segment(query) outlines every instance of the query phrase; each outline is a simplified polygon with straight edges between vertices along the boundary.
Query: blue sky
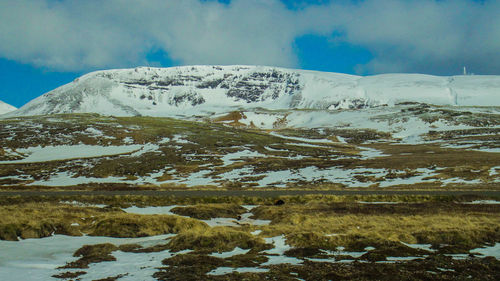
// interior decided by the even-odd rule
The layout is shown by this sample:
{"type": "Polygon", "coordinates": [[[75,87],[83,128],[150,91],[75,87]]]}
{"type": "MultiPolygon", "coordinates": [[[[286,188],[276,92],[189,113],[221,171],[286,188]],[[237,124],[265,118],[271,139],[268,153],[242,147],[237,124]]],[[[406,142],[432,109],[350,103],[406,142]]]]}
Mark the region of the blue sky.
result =
{"type": "Polygon", "coordinates": [[[101,69],[133,67],[140,65],[169,66],[200,64],[256,64],[364,75],[397,72],[420,73],[439,75],[458,75],[464,65],[475,74],[500,74],[500,1],[446,0],[193,0],[152,0],[146,1],[124,0],[7,0],[0,3],[0,100],[19,107],[35,97],[71,81],[82,74],[101,69]]]}

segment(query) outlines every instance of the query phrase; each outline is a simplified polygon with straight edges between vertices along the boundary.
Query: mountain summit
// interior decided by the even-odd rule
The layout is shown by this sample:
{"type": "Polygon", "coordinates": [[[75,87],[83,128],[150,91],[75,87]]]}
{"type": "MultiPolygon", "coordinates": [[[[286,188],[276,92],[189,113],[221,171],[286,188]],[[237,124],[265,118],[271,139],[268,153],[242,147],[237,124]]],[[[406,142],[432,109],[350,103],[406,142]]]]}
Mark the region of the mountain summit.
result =
{"type": "Polygon", "coordinates": [[[188,116],[230,111],[241,108],[290,109],[323,109],[327,110],[364,108],[408,102],[416,102],[441,105],[478,106],[500,106],[500,76],[455,76],[445,77],[415,74],[387,74],[363,77],[353,75],[257,66],[184,66],[167,68],[140,67],[132,69],[107,70],[90,73],[39,97],[9,115],[13,116],[91,112],[108,115],[125,116],[143,115],[154,116],[188,116]]]}

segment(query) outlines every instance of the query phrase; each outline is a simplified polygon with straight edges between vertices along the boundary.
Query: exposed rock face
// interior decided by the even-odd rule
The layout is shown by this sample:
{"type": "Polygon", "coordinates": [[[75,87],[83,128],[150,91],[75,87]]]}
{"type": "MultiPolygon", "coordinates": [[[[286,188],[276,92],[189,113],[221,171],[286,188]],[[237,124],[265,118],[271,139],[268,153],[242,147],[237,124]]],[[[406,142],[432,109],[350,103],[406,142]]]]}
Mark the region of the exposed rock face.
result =
{"type": "Polygon", "coordinates": [[[163,116],[196,115],[230,111],[240,108],[288,109],[293,108],[336,110],[337,109],[356,109],[407,102],[416,102],[443,105],[499,105],[500,76],[467,76],[445,77],[411,74],[394,74],[363,77],[351,75],[255,66],[186,66],[184,67],[162,68],[139,67],[141,68],[100,71],[87,74],[34,100],[8,116],[33,115],[58,113],[91,112],[110,115],[140,115],[163,116]]]}

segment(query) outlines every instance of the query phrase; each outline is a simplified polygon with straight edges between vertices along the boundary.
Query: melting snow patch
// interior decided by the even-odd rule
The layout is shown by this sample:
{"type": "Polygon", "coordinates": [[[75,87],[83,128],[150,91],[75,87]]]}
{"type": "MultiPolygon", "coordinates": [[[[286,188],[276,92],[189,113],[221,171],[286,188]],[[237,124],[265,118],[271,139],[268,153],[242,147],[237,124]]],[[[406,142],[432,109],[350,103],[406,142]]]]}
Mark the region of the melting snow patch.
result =
{"type": "Polygon", "coordinates": [[[464,260],[468,258],[470,256],[467,254],[444,254],[445,256],[449,256],[456,260],[464,260]]]}
{"type": "Polygon", "coordinates": [[[173,255],[167,251],[148,253],[131,253],[116,251],[111,254],[117,259],[113,262],[103,262],[95,264],[90,264],[86,274],[78,277],[78,280],[84,281],[89,280],[101,280],[106,278],[123,274],[124,276],[118,279],[120,280],[131,281],[137,280],[146,281],[153,281],[158,279],[153,278],[153,274],[158,271],[157,268],[162,266],[162,260],[173,255]]]}
{"type": "Polygon", "coordinates": [[[275,132],[271,132],[270,135],[284,139],[291,140],[308,143],[320,143],[318,144],[327,143],[335,143],[329,139],[314,139],[298,137],[287,136],[281,135],[275,132]]]}
{"type": "Polygon", "coordinates": [[[129,156],[133,157],[137,157],[142,155],[142,154],[150,152],[154,152],[158,150],[159,148],[159,146],[155,144],[148,143],[148,144],[143,145],[140,150],[134,152],[129,156]]]}
{"type": "Polygon", "coordinates": [[[184,139],[182,135],[174,135],[172,141],[173,141],[180,144],[186,144],[193,143],[189,141],[185,139],[184,139]]]}
{"type": "Polygon", "coordinates": [[[210,226],[212,227],[219,226],[236,226],[236,227],[240,226],[236,221],[234,218],[212,218],[209,220],[200,220],[206,223],[210,226]]]}
{"type": "Polygon", "coordinates": [[[321,145],[312,144],[308,143],[286,143],[286,145],[302,146],[305,147],[322,148],[329,148],[329,147],[321,145]]]}
{"type": "Polygon", "coordinates": [[[402,242],[400,242],[404,245],[408,247],[416,249],[430,251],[430,252],[434,252],[437,251],[431,248],[433,246],[430,244],[409,244],[402,242]]]}
{"type": "Polygon", "coordinates": [[[123,141],[125,144],[132,144],[134,143],[134,139],[132,137],[128,136],[124,138],[123,141]]]}
{"type": "Polygon", "coordinates": [[[249,211],[250,211],[255,208],[259,206],[257,205],[242,205],[242,207],[249,211]]]}
{"type": "Polygon", "coordinates": [[[253,219],[249,218],[254,214],[250,213],[245,213],[241,215],[241,218],[238,223],[241,224],[260,225],[269,225],[271,221],[272,220],[267,220],[253,219]]]}
{"type": "Polygon", "coordinates": [[[264,238],[265,242],[269,244],[270,243],[274,244],[274,248],[263,252],[265,254],[269,254],[269,260],[261,265],[263,266],[268,265],[283,264],[287,263],[288,264],[295,264],[293,265],[301,264],[303,261],[297,258],[284,256],[284,252],[292,248],[285,243],[285,235],[278,236],[269,238],[264,238]]]}
{"type": "Polygon", "coordinates": [[[475,201],[467,202],[462,203],[464,204],[500,204],[500,201],[490,200],[476,200],[475,201]]]}
{"type": "Polygon", "coordinates": [[[262,230],[256,230],[250,233],[253,235],[258,235],[263,232],[262,231],[262,230]]]}
{"type": "Polygon", "coordinates": [[[120,178],[115,177],[99,178],[75,177],[66,171],[67,172],[62,172],[51,176],[48,180],[35,181],[27,185],[57,186],[68,186],[89,183],[110,183],[123,182],[120,178]]]}
{"type": "Polygon", "coordinates": [[[244,160],[244,158],[266,157],[267,157],[267,155],[259,153],[259,152],[247,150],[242,150],[244,151],[233,152],[235,153],[229,153],[227,154],[222,157],[223,165],[226,166],[230,165],[236,161],[234,160],[244,160]]]}
{"type": "Polygon", "coordinates": [[[386,260],[384,261],[376,261],[376,263],[394,263],[400,261],[411,261],[419,259],[425,259],[425,257],[386,257],[386,260]]]}
{"type": "Polygon", "coordinates": [[[134,214],[149,215],[159,214],[166,215],[177,215],[173,213],[172,214],[171,210],[176,207],[178,207],[178,205],[170,205],[172,206],[152,207],[143,207],[145,208],[133,206],[132,207],[124,208],[123,211],[134,214]]]}
{"type": "Polygon", "coordinates": [[[336,136],[337,140],[341,143],[343,143],[347,144],[347,141],[345,140],[346,139],[340,136],[336,136]]]}
{"type": "Polygon", "coordinates": [[[211,256],[221,258],[227,258],[232,257],[236,255],[243,255],[249,252],[251,250],[249,249],[242,249],[238,247],[237,247],[231,251],[227,252],[219,253],[213,253],[209,255],[211,256]]]}
{"type": "Polygon", "coordinates": [[[327,259],[318,258],[305,258],[306,260],[314,262],[322,262],[335,263],[338,262],[334,259],[332,259],[326,258],[327,259]]]}
{"type": "Polygon", "coordinates": [[[165,144],[170,142],[171,140],[170,138],[166,137],[163,138],[157,143],[161,144],[165,144]]]}
{"type": "Polygon", "coordinates": [[[207,175],[211,173],[211,171],[209,170],[200,170],[200,171],[189,174],[189,176],[180,178],[179,179],[168,181],[171,183],[176,183],[185,184],[189,186],[210,185],[214,185],[217,183],[209,176],[207,175]]]}
{"type": "Polygon", "coordinates": [[[67,204],[82,207],[90,207],[103,208],[107,206],[108,205],[102,204],[91,204],[82,202],[74,201],[62,201],[59,203],[63,204],[67,204]]]}
{"type": "Polygon", "coordinates": [[[486,256],[490,256],[494,257],[498,260],[500,260],[500,243],[497,243],[493,246],[481,248],[477,248],[470,251],[473,254],[480,254],[486,256]]]}
{"type": "Polygon", "coordinates": [[[233,272],[244,273],[246,272],[257,273],[269,272],[269,269],[264,268],[252,267],[242,267],[238,268],[226,267],[219,267],[206,274],[211,275],[222,275],[229,274],[233,272]]]}
{"type": "Polygon", "coordinates": [[[498,167],[492,167],[489,171],[489,175],[491,176],[495,176],[500,174],[500,166],[496,166],[498,167]]]}
{"type": "Polygon", "coordinates": [[[286,240],[284,235],[280,235],[282,236],[278,236],[269,238],[264,238],[265,242],[269,244],[273,244],[275,248],[268,250],[264,251],[264,253],[271,254],[276,254],[281,255],[288,250],[292,249],[290,248],[293,248],[286,244],[285,240],[286,240]]]}
{"type": "Polygon", "coordinates": [[[379,150],[373,148],[365,147],[360,147],[360,149],[362,149],[359,153],[359,154],[362,158],[360,159],[370,159],[379,157],[390,156],[386,154],[385,154],[379,150]]]}
{"type": "Polygon", "coordinates": [[[90,135],[97,136],[104,136],[103,132],[95,128],[91,127],[88,128],[84,131],[90,135]]]}
{"type": "Polygon", "coordinates": [[[152,145],[145,145],[147,146],[137,145],[111,146],[74,145],[63,145],[59,146],[48,146],[42,147],[40,146],[23,149],[17,149],[17,152],[28,156],[23,159],[10,161],[0,161],[0,164],[27,163],[31,163],[61,160],[98,157],[111,156],[130,153],[141,154],[158,146],[152,145]],[[146,151],[141,152],[145,147],[146,151]]]}
{"type": "MultiPolygon", "coordinates": [[[[142,245],[154,245],[160,243],[164,243],[165,239],[175,236],[171,234],[139,238],[117,238],[84,236],[78,237],[59,235],[38,239],[29,239],[18,241],[0,241],[0,269],[0,280],[7,280],[11,281],[22,280],[26,280],[26,275],[31,280],[49,280],[51,275],[62,273],[56,269],[68,262],[74,261],[73,253],[84,245],[90,245],[104,243],[111,243],[117,245],[136,243],[142,245]]],[[[136,274],[143,274],[146,276],[150,276],[149,272],[144,271],[137,261],[143,259],[139,256],[135,254],[129,254],[129,260],[123,259],[121,252],[113,252],[113,256],[117,258],[117,262],[108,262],[100,264],[92,264],[88,270],[84,270],[90,273],[81,277],[81,280],[90,280],[99,279],[125,273],[129,273],[130,276],[136,276],[136,274]],[[105,273],[110,275],[101,275],[101,273],[105,273]],[[133,263],[138,265],[134,267],[133,263]]],[[[161,266],[161,260],[166,257],[164,251],[158,258],[156,263],[149,260],[151,259],[144,259],[144,266],[156,267],[161,266]]],[[[142,275],[137,275],[139,278],[127,280],[154,280],[151,278],[142,278],[142,275]]]]}

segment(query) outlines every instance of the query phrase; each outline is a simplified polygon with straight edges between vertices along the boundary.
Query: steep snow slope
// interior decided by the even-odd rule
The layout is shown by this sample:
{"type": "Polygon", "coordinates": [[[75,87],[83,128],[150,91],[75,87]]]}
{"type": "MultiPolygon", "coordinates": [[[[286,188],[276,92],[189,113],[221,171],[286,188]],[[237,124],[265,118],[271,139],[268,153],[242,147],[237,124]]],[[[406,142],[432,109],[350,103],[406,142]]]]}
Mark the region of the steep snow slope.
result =
{"type": "Polygon", "coordinates": [[[441,105],[488,106],[500,106],[500,76],[461,76],[443,77],[414,74],[388,74],[364,77],[342,74],[256,66],[186,66],[184,67],[162,68],[140,67],[142,68],[100,71],[87,74],[32,101],[8,116],[35,115],[55,113],[92,112],[110,115],[126,116],[131,115],[172,116],[180,115],[184,116],[203,115],[210,113],[225,112],[239,108],[287,109],[292,108],[317,109],[339,109],[372,107],[382,105],[392,105],[403,102],[418,102],[441,105]]]}
{"type": "Polygon", "coordinates": [[[10,112],[11,112],[17,109],[17,108],[8,104],[4,102],[0,101],[0,115],[10,112]]]}

